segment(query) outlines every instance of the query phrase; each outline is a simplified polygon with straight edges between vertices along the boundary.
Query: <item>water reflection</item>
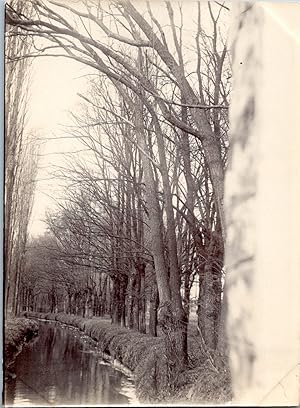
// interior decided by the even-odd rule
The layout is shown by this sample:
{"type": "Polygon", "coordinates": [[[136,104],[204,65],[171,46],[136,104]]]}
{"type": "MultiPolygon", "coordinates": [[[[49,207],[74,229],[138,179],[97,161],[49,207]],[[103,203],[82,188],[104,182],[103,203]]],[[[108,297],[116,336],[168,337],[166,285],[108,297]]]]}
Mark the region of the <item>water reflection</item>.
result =
{"type": "Polygon", "coordinates": [[[68,328],[64,328],[54,323],[40,323],[39,335],[33,342],[26,346],[16,360],[15,367],[16,378],[6,383],[5,390],[5,404],[17,406],[52,405],[93,405],[128,404],[135,403],[133,381],[103,362],[95,347],[88,338],[75,331],[68,328]]]}

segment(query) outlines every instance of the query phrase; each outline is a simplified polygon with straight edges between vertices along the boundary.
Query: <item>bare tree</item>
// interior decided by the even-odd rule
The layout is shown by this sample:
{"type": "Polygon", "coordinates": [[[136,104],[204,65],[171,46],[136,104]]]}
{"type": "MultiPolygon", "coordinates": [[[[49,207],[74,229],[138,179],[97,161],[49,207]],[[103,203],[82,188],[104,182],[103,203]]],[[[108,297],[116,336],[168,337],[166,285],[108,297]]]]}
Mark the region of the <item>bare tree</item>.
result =
{"type": "MultiPolygon", "coordinates": [[[[20,36],[20,29],[12,30],[7,29],[7,36],[5,44],[6,60],[5,91],[5,197],[4,201],[5,209],[5,231],[4,235],[5,269],[5,310],[10,313],[16,313],[18,309],[18,293],[19,283],[25,261],[24,261],[27,238],[27,230],[32,208],[34,190],[37,167],[37,147],[34,134],[29,135],[26,126],[26,119],[28,96],[28,84],[29,60],[19,60],[19,57],[28,53],[30,48],[26,38],[20,36]]],[[[13,7],[19,13],[25,12],[30,14],[30,7],[14,0],[7,8],[13,7]]]]}

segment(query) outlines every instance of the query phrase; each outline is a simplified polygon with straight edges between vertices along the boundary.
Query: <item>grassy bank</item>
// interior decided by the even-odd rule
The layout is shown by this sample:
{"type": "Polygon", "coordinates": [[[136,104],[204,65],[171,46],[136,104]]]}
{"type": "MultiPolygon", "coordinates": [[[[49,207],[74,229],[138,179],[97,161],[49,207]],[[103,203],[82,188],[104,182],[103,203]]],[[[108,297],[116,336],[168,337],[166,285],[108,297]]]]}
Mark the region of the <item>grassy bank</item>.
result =
{"type": "Polygon", "coordinates": [[[15,358],[22,348],[22,346],[32,338],[38,333],[38,325],[35,321],[23,317],[19,318],[6,318],[4,329],[5,329],[4,354],[5,377],[6,376],[12,375],[11,371],[13,371],[12,366],[15,358]]]}
{"type": "Polygon", "coordinates": [[[111,324],[109,320],[98,318],[84,318],[73,315],[67,315],[62,313],[54,314],[37,313],[29,312],[28,317],[42,318],[55,321],[76,327],[96,341],[101,351],[116,359],[134,373],[137,396],[141,402],[156,402],[166,400],[181,403],[185,402],[201,403],[208,402],[221,403],[230,399],[230,380],[227,371],[218,369],[206,354],[202,353],[199,341],[196,336],[189,336],[189,354],[190,368],[184,372],[178,380],[179,386],[174,395],[166,394],[167,387],[166,362],[163,342],[161,337],[153,337],[111,324]]]}

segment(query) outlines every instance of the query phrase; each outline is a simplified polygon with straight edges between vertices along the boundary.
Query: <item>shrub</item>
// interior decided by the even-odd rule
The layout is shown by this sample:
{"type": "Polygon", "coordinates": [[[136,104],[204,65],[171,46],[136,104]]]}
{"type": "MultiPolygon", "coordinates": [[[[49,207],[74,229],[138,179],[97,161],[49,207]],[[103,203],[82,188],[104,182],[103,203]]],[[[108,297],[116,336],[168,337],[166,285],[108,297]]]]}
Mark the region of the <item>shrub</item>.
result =
{"type": "Polygon", "coordinates": [[[6,319],[4,328],[5,332],[5,342],[4,340],[5,348],[5,366],[6,368],[12,364],[14,360],[15,355],[21,348],[25,342],[30,340],[33,336],[37,334],[38,330],[38,325],[35,321],[28,319],[24,317],[18,318],[10,318],[6,319]]]}

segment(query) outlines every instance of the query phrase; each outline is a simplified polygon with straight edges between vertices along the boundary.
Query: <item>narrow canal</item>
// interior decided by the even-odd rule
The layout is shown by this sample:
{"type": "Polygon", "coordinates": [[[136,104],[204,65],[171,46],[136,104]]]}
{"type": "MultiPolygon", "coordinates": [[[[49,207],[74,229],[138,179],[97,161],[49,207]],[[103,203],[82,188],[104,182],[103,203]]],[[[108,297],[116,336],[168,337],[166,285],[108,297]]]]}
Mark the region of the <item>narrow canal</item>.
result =
{"type": "Polygon", "coordinates": [[[7,382],[5,386],[5,406],[23,406],[96,405],[102,406],[112,404],[122,405],[135,404],[136,402],[133,380],[104,361],[94,342],[88,337],[76,330],[68,327],[63,327],[56,323],[41,322],[38,337],[23,348],[22,352],[17,356],[14,368],[16,378],[7,382]]]}

